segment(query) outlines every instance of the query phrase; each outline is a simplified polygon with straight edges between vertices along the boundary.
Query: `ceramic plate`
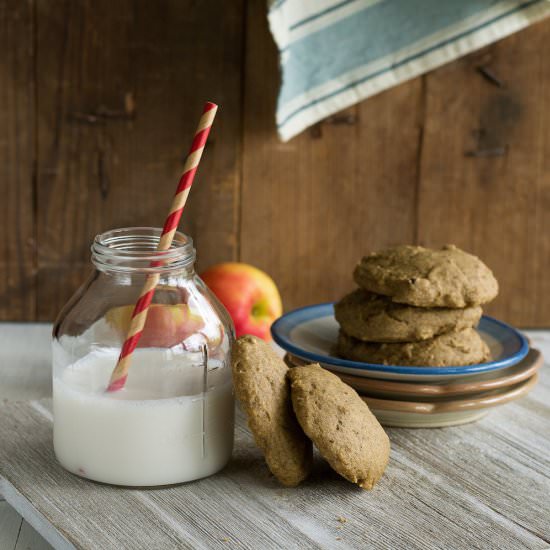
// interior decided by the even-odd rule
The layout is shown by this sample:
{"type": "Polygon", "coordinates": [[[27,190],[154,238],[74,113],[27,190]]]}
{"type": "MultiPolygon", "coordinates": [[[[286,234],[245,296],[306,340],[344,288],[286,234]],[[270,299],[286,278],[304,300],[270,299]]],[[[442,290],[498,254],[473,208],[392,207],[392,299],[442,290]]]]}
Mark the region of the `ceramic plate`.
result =
{"type": "Polygon", "coordinates": [[[388,426],[413,428],[418,427],[441,427],[462,424],[475,421],[488,413],[487,409],[507,403],[526,395],[536,384],[538,380],[538,374],[534,374],[532,377],[512,387],[483,393],[471,398],[461,399],[436,398],[430,401],[396,401],[364,397],[371,410],[382,424],[388,426]]]}
{"type": "Polygon", "coordinates": [[[492,361],[480,364],[465,366],[433,367],[417,367],[373,364],[348,360],[332,356],[331,352],[336,343],[339,327],[334,317],[333,303],[328,303],[310,306],[292,311],[279,318],[272,326],[272,335],[278,345],[295,356],[311,362],[319,362],[333,370],[343,373],[372,378],[431,381],[456,378],[506,368],[516,364],[527,355],[529,348],[526,338],[511,326],[487,316],[483,316],[478,327],[479,332],[491,349],[492,361]]]}
{"type": "Polygon", "coordinates": [[[489,410],[480,410],[444,413],[429,415],[414,413],[405,413],[388,410],[381,410],[379,411],[373,411],[380,423],[386,427],[407,428],[437,428],[455,426],[470,423],[479,420],[488,414],[489,410]]]}
{"type": "MultiPolygon", "coordinates": [[[[342,380],[361,394],[373,397],[381,396],[386,399],[406,399],[412,397],[429,397],[467,395],[512,386],[533,376],[539,369],[543,363],[542,353],[535,349],[530,349],[526,357],[516,365],[496,371],[491,371],[460,378],[456,381],[438,381],[430,383],[420,382],[406,382],[368,378],[335,372],[342,380]]],[[[308,363],[308,361],[286,354],[285,361],[291,366],[300,366],[308,363]]]]}

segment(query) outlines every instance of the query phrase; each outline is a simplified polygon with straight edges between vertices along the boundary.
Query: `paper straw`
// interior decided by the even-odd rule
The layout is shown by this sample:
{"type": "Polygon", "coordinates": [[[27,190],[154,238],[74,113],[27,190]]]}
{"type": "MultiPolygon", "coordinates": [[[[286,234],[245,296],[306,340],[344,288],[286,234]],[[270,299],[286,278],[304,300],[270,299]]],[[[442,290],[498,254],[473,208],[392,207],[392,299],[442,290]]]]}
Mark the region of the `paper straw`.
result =
{"type": "MultiPolygon", "coordinates": [[[[165,251],[170,248],[176,231],[200,161],[213,121],[217,111],[217,105],[208,101],[204,107],[190,150],[185,162],[183,173],[181,177],[169,212],[163,227],[160,239],[156,251],[165,251]]],[[[160,278],[160,273],[154,273],[148,276],[143,288],[134,308],[129,329],[124,343],[121,350],[117,364],[112,373],[107,391],[112,392],[122,389],[126,382],[131,361],[131,356],[137,345],[143,331],[148,312],[155,290],[160,278]]],[[[151,266],[156,267],[162,265],[162,260],[153,261],[151,266]]]]}

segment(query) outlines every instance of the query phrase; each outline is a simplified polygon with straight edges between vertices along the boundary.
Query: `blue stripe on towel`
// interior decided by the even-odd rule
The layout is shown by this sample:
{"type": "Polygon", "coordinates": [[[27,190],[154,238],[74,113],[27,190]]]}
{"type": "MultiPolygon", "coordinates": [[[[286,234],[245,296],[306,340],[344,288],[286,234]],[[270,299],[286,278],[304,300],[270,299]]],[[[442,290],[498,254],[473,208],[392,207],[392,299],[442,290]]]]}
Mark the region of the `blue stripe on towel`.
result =
{"type": "Polygon", "coordinates": [[[501,2],[501,0],[467,0],[459,1],[423,0],[419,2],[408,0],[394,0],[375,4],[359,12],[340,20],[318,32],[307,35],[285,48],[284,69],[286,74],[293,75],[292,79],[283,82],[280,99],[281,105],[304,92],[336,78],[340,75],[404,48],[430,35],[464,19],[483,12],[501,2]],[[324,59],[323,63],[311,63],[312,59],[324,59]]]}
{"type": "Polygon", "coordinates": [[[281,7],[286,1],[287,0],[275,0],[271,5],[269,8],[269,11],[273,11],[281,7]]]}
{"type": "MultiPolygon", "coordinates": [[[[530,0],[510,10],[483,23],[448,38],[422,51],[408,57],[396,63],[347,84],[336,90],[310,102],[302,106],[291,113],[282,120],[276,125],[280,128],[297,115],[307,109],[316,104],[321,103],[327,99],[333,97],[384,73],[406,64],[416,59],[434,51],[492,24],[510,15],[547,0],[530,0]]],[[[358,67],[356,58],[350,63],[346,64],[346,68],[342,69],[342,65],[338,64],[338,74],[332,75],[323,74],[315,75],[315,79],[316,83],[311,82],[309,78],[301,82],[302,88],[292,91],[292,96],[290,96],[290,92],[286,91],[284,86],[278,103],[282,105],[297,95],[325,82],[335,79],[340,74],[358,67]],[[307,82],[307,86],[303,85],[307,82]]],[[[378,52],[367,55],[362,54],[362,63],[363,65],[395,50],[406,46],[407,42],[403,41],[401,46],[396,46],[392,41],[389,49],[390,42],[385,44],[387,50],[386,54],[378,52]]],[[[455,20],[447,20],[446,26],[465,17],[464,13],[462,16],[455,20]]],[[[445,2],[439,2],[436,0],[430,0],[430,4],[448,4],[445,2]]],[[[327,32],[323,32],[323,41],[330,43],[330,39],[326,39],[327,32]]],[[[414,41],[422,38],[423,34],[421,33],[414,39],[409,41],[414,41]]],[[[485,5],[484,9],[495,3],[493,0],[485,5]]],[[[359,19],[358,14],[349,19],[359,19]]],[[[372,10],[366,10],[361,15],[367,14],[372,10]]],[[[384,6],[385,3],[375,5],[373,9],[377,6],[384,6]]],[[[288,71],[292,74],[296,69],[288,71]]],[[[432,33],[435,27],[430,27],[432,33]]],[[[417,5],[413,2],[410,2],[411,5],[417,5]]],[[[304,41],[309,39],[311,37],[306,37],[304,41]]],[[[402,0],[403,4],[408,0],[402,0]]],[[[334,43],[332,43],[332,48],[334,48],[334,43]]]]}
{"type": "Polygon", "coordinates": [[[336,4],[323,10],[307,17],[302,20],[297,22],[289,27],[290,30],[294,30],[305,24],[317,19],[325,15],[341,8],[349,4],[355,3],[360,0],[344,0],[336,4]]]}

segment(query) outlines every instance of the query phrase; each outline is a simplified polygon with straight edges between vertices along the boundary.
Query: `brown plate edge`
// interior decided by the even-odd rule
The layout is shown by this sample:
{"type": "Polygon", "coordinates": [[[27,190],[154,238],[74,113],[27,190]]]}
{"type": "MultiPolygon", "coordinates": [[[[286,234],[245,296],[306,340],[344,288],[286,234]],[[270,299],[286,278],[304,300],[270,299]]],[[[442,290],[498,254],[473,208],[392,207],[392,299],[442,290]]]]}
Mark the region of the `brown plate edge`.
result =
{"type": "MultiPolygon", "coordinates": [[[[365,378],[333,371],[340,378],[359,392],[375,391],[422,397],[434,396],[432,397],[459,395],[482,392],[501,388],[517,384],[529,378],[539,370],[543,363],[543,356],[539,350],[531,348],[528,354],[518,365],[524,365],[524,370],[510,375],[476,382],[441,384],[426,384],[365,378]]],[[[309,363],[288,353],[285,356],[285,361],[290,368],[305,365],[309,363]]]]}
{"type": "Polygon", "coordinates": [[[432,414],[483,409],[501,405],[519,398],[527,394],[535,386],[538,381],[538,373],[536,373],[525,381],[521,382],[507,392],[500,393],[496,395],[481,395],[475,398],[435,403],[427,403],[407,401],[400,401],[381,399],[361,396],[366,403],[372,410],[389,410],[397,412],[409,413],[432,414]]]}

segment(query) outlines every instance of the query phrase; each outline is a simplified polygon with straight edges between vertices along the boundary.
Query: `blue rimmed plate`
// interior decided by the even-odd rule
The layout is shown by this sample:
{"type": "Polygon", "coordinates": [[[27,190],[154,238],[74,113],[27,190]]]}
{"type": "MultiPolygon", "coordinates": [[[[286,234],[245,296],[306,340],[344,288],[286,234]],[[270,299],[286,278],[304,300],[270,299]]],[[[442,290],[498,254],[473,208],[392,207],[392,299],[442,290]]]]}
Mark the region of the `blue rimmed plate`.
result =
{"type": "Polygon", "coordinates": [[[373,378],[427,381],[457,378],[502,369],[516,364],[527,355],[529,348],[527,340],[520,332],[505,323],[488,316],[483,316],[478,327],[480,334],[490,347],[492,361],[476,365],[441,367],[417,367],[373,364],[342,359],[331,355],[337,339],[339,326],[334,317],[333,303],[325,303],[305,307],[289,312],[278,319],[272,326],[272,334],[276,343],[291,354],[308,361],[320,363],[332,370],[354,375],[373,378]]]}

